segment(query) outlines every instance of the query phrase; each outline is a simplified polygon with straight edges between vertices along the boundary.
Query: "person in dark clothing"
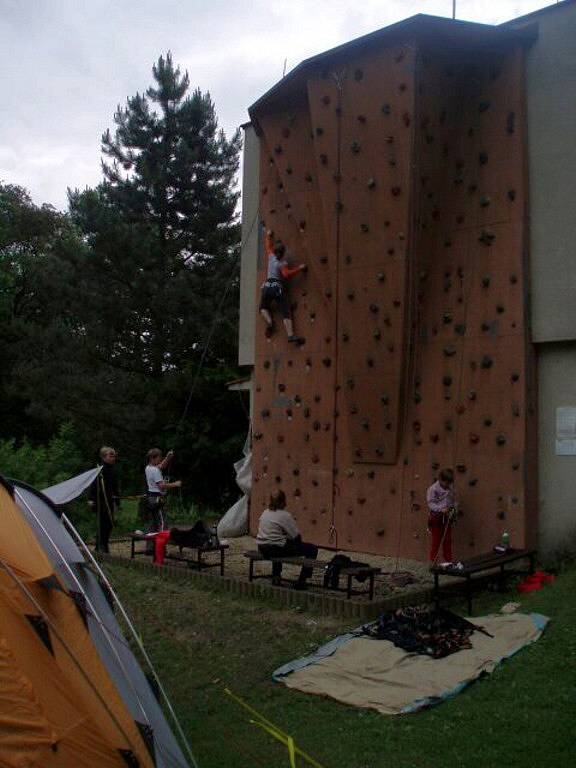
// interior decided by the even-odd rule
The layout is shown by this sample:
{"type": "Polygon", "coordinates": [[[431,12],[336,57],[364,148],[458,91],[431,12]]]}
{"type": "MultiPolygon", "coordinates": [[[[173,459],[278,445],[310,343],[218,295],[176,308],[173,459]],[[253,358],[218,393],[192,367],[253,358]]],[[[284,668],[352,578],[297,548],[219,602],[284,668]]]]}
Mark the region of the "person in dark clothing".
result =
{"type": "Polygon", "coordinates": [[[120,505],[118,481],[115,468],[116,456],[115,450],[108,446],[103,446],[99,453],[102,469],[99,475],[90,487],[88,504],[95,510],[97,519],[96,551],[109,552],[109,541],[114,522],[114,514],[120,505]]]}
{"type": "MultiPolygon", "coordinates": [[[[312,544],[303,542],[296,523],[291,514],[285,509],[286,503],[284,491],[278,490],[271,495],[268,508],[263,512],[260,518],[256,542],[260,552],[265,558],[299,556],[316,560],[318,553],[318,547],[312,544]]],[[[294,586],[295,589],[307,589],[307,580],[312,574],[312,568],[303,566],[298,579],[294,586]]],[[[273,583],[279,584],[283,564],[276,561],[273,565],[273,583]]]]}

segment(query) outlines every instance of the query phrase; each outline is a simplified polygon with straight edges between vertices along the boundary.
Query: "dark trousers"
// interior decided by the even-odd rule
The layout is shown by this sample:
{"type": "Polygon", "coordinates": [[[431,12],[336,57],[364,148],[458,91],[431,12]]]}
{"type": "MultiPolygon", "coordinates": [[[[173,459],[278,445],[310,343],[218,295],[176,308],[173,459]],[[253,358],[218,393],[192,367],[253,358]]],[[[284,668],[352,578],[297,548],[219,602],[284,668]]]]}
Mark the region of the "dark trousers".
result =
{"type": "MultiPolygon", "coordinates": [[[[287,541],[284,546],[270,545],[259,545],[259,551],[265,558],[282,557],[303,556],[310,559],[316,559],[318,554],[318,547],[310,543],[303,542],[299,536],[297,539],[287,541]]],[[[299,583],[304,583],[313,574],[313,569],[309,567],[303,566],[298,579],[299,583]]],[[[274,562],[272,572],[273,581],[280,579],[282,568],[282,562],[274,562]]]]}
{"type": "Polygon", "coordinates": [[[105,501],[103,500],[102,505],[97,508],[97,525],[96,546],[96,550],[107,553],[109,550],[109,541],[113,525],[105,501]]]}

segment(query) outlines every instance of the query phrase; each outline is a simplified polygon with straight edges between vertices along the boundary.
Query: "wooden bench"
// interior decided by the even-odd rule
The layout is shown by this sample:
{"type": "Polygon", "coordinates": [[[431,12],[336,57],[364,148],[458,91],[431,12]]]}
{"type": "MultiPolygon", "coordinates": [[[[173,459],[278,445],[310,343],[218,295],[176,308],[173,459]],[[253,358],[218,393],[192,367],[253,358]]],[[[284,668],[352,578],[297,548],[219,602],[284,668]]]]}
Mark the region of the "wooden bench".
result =
{"type": "MultiPolygon", "coordinates": [[[[342,567],[339,572],[339,576],[346,576],[346,588],[334,587],[326,587],[329,589],[346,593],[348,600],[354,595],[367,594],[371,601],[374,596],[374,577],[381,572],[380,568],[368,566],[353,566],[351,567],[342,567]],[[368,590],[353,590],[351,581],[358,576],[368,577],[368,590]]],[[[292,565],[309,567],[314,570],[324,569],[330,563],[296,556],[290,557],[266,558],[258,550],[244,552],[244,556],[249,562],[249,582],[259,578],[272,578],[272,573],[254,574],[254,562],[268,562],[272,564],[276,562],[292,565]]]]}
{"type": "Polygon", "coordinates": [[[464,579],[466,583],[465,589],[468,605],[468,614],[472,614],[472,576],[481,572],[499,569],[498,576],[502,585],[506,576],[520,571],[505,570],[506,566],[523,559],[530,559],[529,573],[534,573],[537,550],[532,549],[510,549],[503,553],[489,552],[462,561],[462,568],[434,566],[430,569],[434,575],[434,597],[437,607],[440,601],[440,594],[439,579],[441,575],[464,579]]]}
{"type": "MultiPolygon", "coordinates": [[[[165,559],[169,559],[188,563],[190,567],[195,566],[199,569],[215,567],[220,566],[220,575],[224,576],[225,562],[225,551],[230,548],[228,544],[221,544],[203,547],[185,547],[168,542],[166,550],[165,559]],[[219,552],[220,556],[219,560],[215,562],[206,562],[204,559],[205,554],[219,552]],[[183,556],[183,549],[189,549],[196,552],[196,557],[192,558],[183,556]],[[167,547],[178,547],[179,555],[172,554],[167,547]]],[[[147,545],[153,543],[153,539],[149,539],[145,534],[130,534],[131,544],[131,559],[140,554],[147,555],[153,555],[153,550],[144,549],[136,550],[136,542],[145,542],[147,545]]]]}

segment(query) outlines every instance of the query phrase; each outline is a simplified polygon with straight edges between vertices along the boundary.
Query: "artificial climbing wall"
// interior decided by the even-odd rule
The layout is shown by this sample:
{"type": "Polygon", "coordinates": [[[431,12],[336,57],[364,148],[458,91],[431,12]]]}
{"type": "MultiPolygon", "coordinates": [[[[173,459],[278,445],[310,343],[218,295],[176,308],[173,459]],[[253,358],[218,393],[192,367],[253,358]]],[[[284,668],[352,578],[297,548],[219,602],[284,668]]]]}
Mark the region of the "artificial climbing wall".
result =
{"type": "MultiPolygon", "coordinates": [[[[257,332],[253,434],[254,455],[253,530],[273,488],[283,487],[305,538],[325,546],[425,559],[427,549],[425,492],[440,467],[453,466],[463,514],[455,535],[457,556],[464,557],[490,548],[505,528],[516,546],[533,543],[534,521],[533,452],[535,446],[531,351],[526,323],[525,210],[523,51],[519,46],[437,54],[433,46],[412,42],[356,53],[309,74],[301,86],[279,96],[256,116],[261,136],[261,219],[286,243],[293,260],[309,264],[308,274],[293,281],[290,289],[297,332],[307,340],[301,348],[290,348],[282,331],[269,340],[257,332]]],[[[261,253],[259,284],[266,276],[261,253]]]]}

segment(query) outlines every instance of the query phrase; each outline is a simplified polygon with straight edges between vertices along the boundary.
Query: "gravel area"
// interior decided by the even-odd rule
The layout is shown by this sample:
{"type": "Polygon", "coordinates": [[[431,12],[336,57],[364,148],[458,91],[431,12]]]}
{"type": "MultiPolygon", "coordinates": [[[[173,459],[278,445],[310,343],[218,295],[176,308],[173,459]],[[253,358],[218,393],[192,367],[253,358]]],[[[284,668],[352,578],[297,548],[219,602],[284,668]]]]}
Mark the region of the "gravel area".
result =
{"type": "MultiPolygon", "coordinates": [[[[385,557],[357,552],[340,552],[353,559],[381,568],[382,573],[375,578],[375,598],[391,597],[396,594],[406,594],[419,591],[432,586],[433,581],[428,564],[416,561],[385,557]]],[[[244,556],[244,552],[257,549],[255,540],[248,536],[222,541],[230,546],[225,555],[225,575],[234,578],[248,580],[248,561],[244,556]]],[[[110,541],[110,553],[130,558],[130,540],[125,538],[110,541]]],[[[295,581],[300,567],[287,564],[283,568],[282,577],[286,586],[290,586],[289,581],[295,581]]],[[[321,584],[324,572],[318,568],[310,581],[310,589],[315,591],[322,589],[321,584]]],[[[329,562],[336,551],[320,550],[318,561],[329,562]]],[[[255,573],[270,573],[270,563],[255,563],[255,573]]],[[[177,548],[169,544],[167,553],[179,554],[177,548]]],[[[219,554],[204,555],[206,559],[214,558],[214,562],[218,561],[219,554]]],[[[169,560],[170,565],[180,565],[187,568],[186,563],[169,560]]],[[[364,595],[354,596],[353,600],[368,600],[364,595]]],[[[365,589],[367,585],[355,583],[354,588],[365,589]]],[[[137,543],[137,549],[143,549],[143,543],[137,543]]],[[[219,569],[213,568],[212,573],[217,574],[219,569]]]]}

